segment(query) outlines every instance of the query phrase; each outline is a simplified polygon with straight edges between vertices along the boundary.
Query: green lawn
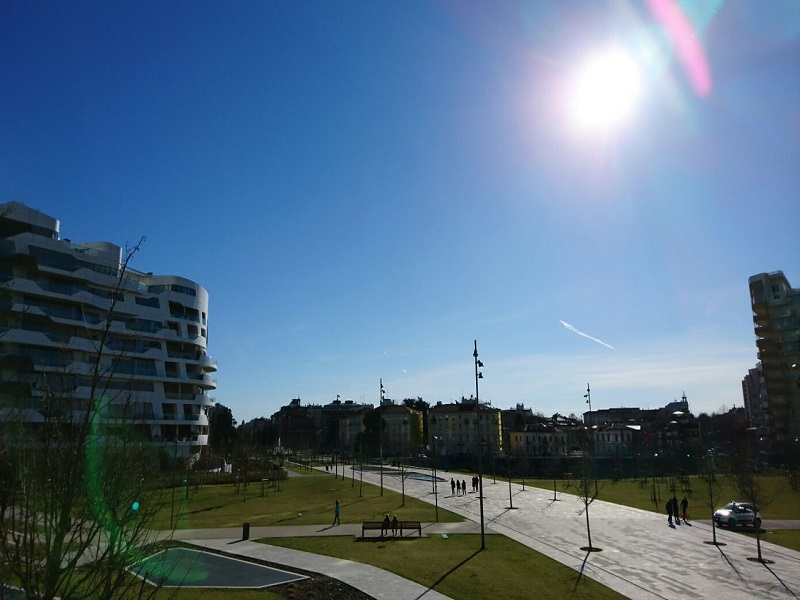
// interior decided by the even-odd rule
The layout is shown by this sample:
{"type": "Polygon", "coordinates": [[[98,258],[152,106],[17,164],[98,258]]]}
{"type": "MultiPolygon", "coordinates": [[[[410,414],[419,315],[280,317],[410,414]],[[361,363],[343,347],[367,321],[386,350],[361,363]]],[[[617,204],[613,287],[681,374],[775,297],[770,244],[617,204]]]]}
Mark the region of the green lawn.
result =
{"type": "MultiPolygon", "coordinates": [[[[326,537],[268,540],[276,544],[358,561],[385,569],[459,599],[485,598],[488,589],[509,599],[530,597],[533,589],[543,598],[621,598],[615,592],[520,544],[502,536],[490,536],[486,550],[479,552],[479,537],[474,535],[457,535],[445,540],[439,536],[415,539],[358,541],[352,538],[326,537]],[[536,582],[542,579],[548,581],[547,590],[540,589],[536,582]]],[[[402,519],[434,522],[434,506],[406,496],[404,505],[401,494],[385,489],[382,497],[379,487],[365,484],[359,494],[359,481],[336,479],[331,474],[303,471],[301,477],[292,477],[283,482],[280,493],[269,488],[262,498],[260,484],[251,484],[246,494],[241,485],[237,494],[234,484],[205,486],[184,498],[180,490],[176,490],[174,510],[169,502],[172,497],[171,489],[165,492],[168,504],[159,515],[159,527],[168,528],[172,511],[179,528],[240,527],[245,520],[255,526],[298,524],[323,524],[333,520],[333,502],[338,498],[341,504],[341,522],[360,523],[365,520],[380,520],[385,513],[396,514],[402,519]]],[[[176,594],[169,590],[161,590],[158,597],[192,600],[283,598],[283,593],[249,590],[181,590],[176,594]]],[[[439,520],[446,522],[464,521],[462,517],[439,507],[439,520]]]]}
{"type": "MultiPolygon", "coordinates": [[[[169,529],[171,514],[176,521],[176,529],[241,527],[243,522],[249,522],[253,526],[314,525],[332,522],[335,499],[339,499],[341,506],[341,523],[360,523],[366,520],[381,520],[386,513],[395,514],[402,520],[435,521],[435,507],[419,500],[385,489],[382,497],[379,487],[366,484],[361,488],[358,481],[335,479],[332,474],[302,471],[302,476],[289,478],[282,483],[282,490],[266,489],[262,497],[260,483],[250,484],[248,490],[231,484],[200,487],[197,493],[192,490],[185,499],[185,490],[176,489],[174,506],[171,489],[164,492],[166,505],[158,514],[154,528],[169,529]]],[[[438,513],[440,522],[462,522],[463,517],[439,507],[438,513]]]]}
{"type": "Polygon", "coordinates": [[[337,537],[313,538],[286,538],[258,540],[269,544],[347,559],[383,568],[459,600],[481,600],[489,596],[506,600],[524,600],[530,598],[556,599],[568,597],[600,599],[625,597],[616,592],[537,552],[504,536],[492,535],[487,538],[485,550],[480,551],[480,537],[476,535],[454,535],[446,539],[436,535],[428,538],[379,539],[359,540],[337,537]]]}
{"type": "MultiPolygon", "coordinates": [[[[772,543],[798,551],[800,551],[800,530],[794,529],[791,530],[786,529],[782,530],[772,530],[761,534],[761,540],[772,543]]],[[[755,544],[755,532],[745,529],[740,532],[752,538],[755,544]]]]}
{"type": "MultiPolygon", "coordinates": [[[[654,486],[651,478],[644,484],[637,480],[600,481],[598,499],[640,509],[665,513],[664,505],[673,492],[668,478],[656,479],[654,486]],[[654,487],[657,504],[652,501],[654,487]]],[[[769,476],[761,479],[767,496],[775,498],[770,504],[761,508],[762,519],[800,519],[800,491],[790,489],[786,476],[769,476]]],[[[711,519],[711,510],[707,503],[707,490],[703,481],[697,477],[689,477],[689,488],[682,489],[679,481],[674,478],[674,492],[680,501],[685,493],[689,502],[689,513],[693,519],[711,519]]],[[[719,507],[732,500],[743,500],[724,475],[719,475],[718,480],[721,490],[719,507]]],[[[526,480],[524,484],[553,491],[553,480],[526,480]]],[[[565,492],[574,493],[576,488],[559,479],[556,483],[557,493],[565,492]]]]}
{"type": "MultiPolygon", "coordinates": [[[[504,536],[489,536],[486,550],[479,552],[479,537],[472,535],[454,535],[446,539],[436,536],[415,539],[362,541],[344,537],[325,537],[260,540],[268,543],[358,561],[385,569],[458,599],[484,598],[489,590],[507,600],[531,597],[532,593],[545,598],[603,598],[620,597],[615,592],[504,536]],[[541,581],[547,581],[547,586],[537,585],[541,581]]],[[[301,471],[302,476],[289,478],[282,483],[282,492],[269,488],[262,497],[260,483],[250,485],[248,490],[229,484],[202,487],[186,497],[178,489],[173,508],[171,490],[166,491],[167,506],[159,514],[158,527],[168,528],[172,512],[179,528],[240,527],[245,520],[255,526],[298,524],[318,525],[332,522],[334,500],[340,499],[342,523],[360,523],[365,520],[380,520],[385,513],[396,514],[402,519],[431,522],[435,519],[433,506],[385,489],[381,497],[379,487],[341,479],[326,473],[301,471]]],[[[643,485],[636,481],[601,482],[599,499],[647,510],[659,510],[671,492],[668,480],[656,480],[657,508],[652,501],[652,480],[643,485]]],[[[763,510],[764,518],[800,519],[800,493],[789,488],[785,477],[765,477],[765,486],[777,497],[763,510]]],[[[182,590],[174,597],[178,600],[215,600],[222,597],[242,600],[290,597],[276,591],[182,590]]],[[[763,540],[800,550],[800,530],[767,532],[763,540]]],[[[700,480],[690,478],[690,512],[695,519],[710,518],[703,515],[700,480]]],[[[721,476],[721,504],[737,497],[728,481],[721,476]]],[[[439,507],[439,521],[462,522],[462,517],[439,507]]],[[[527,484],[553,491],[553,480],[525,480],[527,484]]],[[[558,480],[557,493],[574,492],[576,488],[558,480]]],[[[676,492],[680,500],[684,492],[678,485],[676,492]]]]}

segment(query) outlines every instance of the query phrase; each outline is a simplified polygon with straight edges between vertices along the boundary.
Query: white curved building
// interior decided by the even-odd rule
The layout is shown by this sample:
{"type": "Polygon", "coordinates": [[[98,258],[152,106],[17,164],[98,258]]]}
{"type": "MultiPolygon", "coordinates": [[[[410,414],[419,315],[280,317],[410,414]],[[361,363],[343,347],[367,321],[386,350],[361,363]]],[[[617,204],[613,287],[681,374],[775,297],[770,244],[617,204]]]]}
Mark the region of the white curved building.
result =
{"type": "Polygon", "coordinates": [[[92,366],[103,331],[109,331],[101,353],[104,420],[124,422],[157,444],[165,446],[168,456],[188,458],[197,455],[208,439],[208,409],[214,404],[208,393],[217,387],[212,375],[218,367],[206,352],[208,337],[208,293],[202,286],[182,277],[157,275],[126,269],[117,301],[109,312],[125,259],[120,247],[107,242],[77,244],[59,237],[59,221],[17,202],[0,204],[0,421],[20,418],[31,425],[44,422],[48,399],[66,398],[79,409],[92,395],[92,366]]]}

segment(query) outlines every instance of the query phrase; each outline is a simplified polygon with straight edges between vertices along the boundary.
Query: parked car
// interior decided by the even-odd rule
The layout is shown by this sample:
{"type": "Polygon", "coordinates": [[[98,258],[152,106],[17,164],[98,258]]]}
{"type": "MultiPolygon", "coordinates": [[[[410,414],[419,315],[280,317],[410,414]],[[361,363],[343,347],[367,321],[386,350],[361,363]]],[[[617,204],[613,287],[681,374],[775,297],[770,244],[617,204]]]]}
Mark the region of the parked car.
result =
{"type": "Polygon", "coordinates": [[[721,508],[715,511],[713,516],[716,523],[721,526],[727,526],[732,528],[738,525],[750,525],[757,529],[761,527],[761,520],[760,513],[756,512],[754,507],[751,503],[735,502],[730,502],[721,508]]]}

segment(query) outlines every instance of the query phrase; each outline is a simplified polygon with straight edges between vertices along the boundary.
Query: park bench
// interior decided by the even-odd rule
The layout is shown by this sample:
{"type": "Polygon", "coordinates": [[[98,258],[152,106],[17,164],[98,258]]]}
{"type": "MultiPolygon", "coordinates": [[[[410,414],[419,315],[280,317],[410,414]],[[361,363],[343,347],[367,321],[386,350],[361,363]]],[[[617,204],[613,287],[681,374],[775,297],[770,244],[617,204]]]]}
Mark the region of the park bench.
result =
{"type": "Polygon", "coordinates": [[[390,530],[390,526],[389,528],[384,527],[383,521],[367,521],[362,523],[362,536],[360,537],[365,537],[365,531],[370,530],[378,530],[382,531],[382,530],[386,529],[390,530]]]}
{"type": "Polygon", "coordinates": [[[403,530],[405,529],[411,531],[416,530],[421,538],[421,521],[399,521],[398,524],[400,532],[401,538],[403,535],[403,530]]]}
{"type": "MultiPolygon", "coordinates": [[[[416,530],[419,536],[421,537],[421,521],[398,521],[398,527],[401,538],[403,535],[403,530],[412,531],[416,530]]],[[[362,537],[365,537],[365,532],[369,530],[376,530],[383,531],[384,529],[388,532],[391,531],[391,526],[385,527],[383,521],[367,521],[362,523],[362,537]]]]}

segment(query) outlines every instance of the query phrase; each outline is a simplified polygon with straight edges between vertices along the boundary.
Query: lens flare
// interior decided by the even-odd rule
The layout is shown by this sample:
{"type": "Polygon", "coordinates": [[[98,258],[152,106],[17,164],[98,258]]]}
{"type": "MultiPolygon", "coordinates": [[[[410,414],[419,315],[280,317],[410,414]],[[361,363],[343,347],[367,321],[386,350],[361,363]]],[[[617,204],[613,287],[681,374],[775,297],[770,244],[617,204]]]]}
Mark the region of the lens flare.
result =
{"type": "Polygon", "coordinates": [[[656,19],[667,31],[673,47],[696,94],[701,97],[709,95],[712,88],[712,80],[709,65],[703,48],[689,20],[685,15],[675,0],[647,0],[647,4],[651,12],[656,19]]]}

